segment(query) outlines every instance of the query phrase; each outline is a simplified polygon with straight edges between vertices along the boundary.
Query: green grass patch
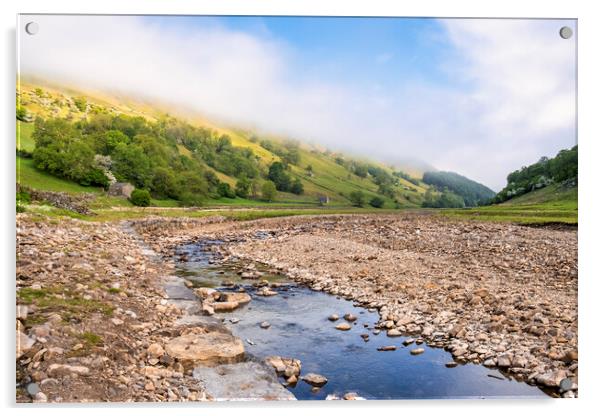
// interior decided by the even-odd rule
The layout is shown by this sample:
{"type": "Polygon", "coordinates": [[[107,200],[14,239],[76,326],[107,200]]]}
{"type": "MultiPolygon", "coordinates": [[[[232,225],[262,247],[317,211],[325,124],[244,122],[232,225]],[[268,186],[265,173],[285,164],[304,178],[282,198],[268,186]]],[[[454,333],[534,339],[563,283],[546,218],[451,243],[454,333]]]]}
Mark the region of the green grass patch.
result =
{"type": "Polygon", "coordinates": [[[38,313],[44,313],[57,312],[66,322],[73,318],[79,319],[84,316],[95,313],[100,313],[107,316],[112,315],[114,309],[112,306],[100,301],[89,299],[85,299],[78,294],[59,286],[39,289],[23,288],[17,292],[17,296],[21,303],[30,304],[35,304],[38,309],[38,313]]]}
{"type": "Polygon", "coordinates": [[[38,170],[34,165],[33,159],[28,159],[17,156],[16,162],[17,172],[17,182],[23,185],[34,189],[57,192],[80,193],[86,192],[91,193],[99,193],[103,192],[102,188],[90,187],[85,187],[73,182],[56,177],[43,171],[38,170]]]}
{"type": "Polygon", "coordinates": [[[20,150],[24,150],[28,152],[32,152],[35,148],[35,142],[32,137],[32,134],[34,130],[34,123],[28,123],[17,120],[16,131],[16,148],[20,150]]]}
{"type": "Polygon", "coordinates": [[[87,331],[79,335],[79,338],[84,342],[86,347],[93,347],[101,344],[102,342],[102,337],[99,335],[92,332],[87,331]]]}

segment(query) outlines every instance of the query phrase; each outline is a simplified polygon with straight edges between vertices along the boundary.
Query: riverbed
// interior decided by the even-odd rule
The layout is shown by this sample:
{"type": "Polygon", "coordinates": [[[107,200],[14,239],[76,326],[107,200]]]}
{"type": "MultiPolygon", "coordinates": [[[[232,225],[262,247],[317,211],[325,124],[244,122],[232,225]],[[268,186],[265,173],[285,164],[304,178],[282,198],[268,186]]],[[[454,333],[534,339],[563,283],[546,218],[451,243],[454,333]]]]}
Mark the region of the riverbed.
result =
{"type": "MultiPolygon", "coordinates": [[[[499,371],[474,364],[464,364],[449,368],[445,365],[453,361],[451,354],[441,348],[432,348],[425,344],[404,346],[405,337],[389,337],[383,332],[376,334],[373,327],[379,320],[378,312],[356,306],[351,302],[326,293],[314,291],[290,281],[285,276],[257,266],[262,272],[261,280],[267,280],[277,295],[266,297],[257,294],[256,280],[241,279],[239,272],[242,264],[235,260],[221,261],[219,252],[213,249],[222,242],[207,240],[179,246],[174,256],[178,275],[192,282],[194,286],[213,287],[222,290],[245,290],[253,297],[250,303],[232,312],[216,314],[233,333],[244,341],[247,354],[254,359],[262,360],[271,355],[300,359],[302,364],[301,376],[308,373],[318,373],[328,378],[328,384],[317,390],[302,381],[293,386],[287,386],[297,399],[323,399],[330,395],[339,396],[352,392],[366,399],[429,399],[452,398],[544,398],[548,396],[537,387],[511,379],[499,371]],[[358,316],[348,331],[336,330],[335,326],[344,321],[343,316],[348,313],[358,316]],[[330,322],[327,317],[335,313],[341,317],[337,322],[330,322]],[[382,346],[396,346],[395,351],[378,351],[382,346]],[[410,351],[417,348],[425,349],[422,354],[412,355],[410,351]],[[267,329],[259,327],[263,321],[270,325],[267,329]]],[[[180,289],[176,296],[185,299],[195,299],[191,289],[180,289]]]]}

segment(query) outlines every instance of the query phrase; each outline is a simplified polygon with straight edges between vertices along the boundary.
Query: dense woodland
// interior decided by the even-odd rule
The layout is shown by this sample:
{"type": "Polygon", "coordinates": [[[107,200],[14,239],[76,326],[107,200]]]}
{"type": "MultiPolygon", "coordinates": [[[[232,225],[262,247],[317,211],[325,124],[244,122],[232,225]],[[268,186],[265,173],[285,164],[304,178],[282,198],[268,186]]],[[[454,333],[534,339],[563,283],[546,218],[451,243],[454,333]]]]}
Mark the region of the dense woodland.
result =
{"type": "Polygon", "coordinates": [[[423,176],[423,182],[436,187],[434,188],[442,193],[438,196],[435,196],[431,193],[425,200],[423,206],[440,208],[445,207],[453,208],[478,206],[488,204],[495,195],[495,192],[483,185],[470,179],[453,172],[436,171],[438,172],[425,172],[423,176]]]}

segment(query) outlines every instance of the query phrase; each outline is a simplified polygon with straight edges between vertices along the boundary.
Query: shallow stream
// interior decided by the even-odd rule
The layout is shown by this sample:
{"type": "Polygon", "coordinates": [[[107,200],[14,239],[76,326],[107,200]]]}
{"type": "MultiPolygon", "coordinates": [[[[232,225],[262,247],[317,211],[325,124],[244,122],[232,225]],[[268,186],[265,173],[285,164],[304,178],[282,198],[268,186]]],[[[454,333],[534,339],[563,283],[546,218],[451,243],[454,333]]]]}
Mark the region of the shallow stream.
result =
{"type": "MultiPolygon", "coordinates": [[[[375,336],[372,331],[379,318],[377,312],[371,312],[350,302],[325,293],[314,291],[289,281],[284,276],[267,272],[261,278],[281,285],[274,289],[279,295],[267,297],[256,295],[255,280],[242,280],[237,272],[245,264],[233,262],[219,262],[211,248],[219,241],[206,241],[181,246],[175,254],[177,274],[189,280],[196,286],[214,287],[223,290],[235,290],[243,286],[252,297],[251,303],[232,312],[213,315],[223,320],[233,333],[244,341],[247,353],[261,360],[270,355],[296,358],[302,361],[301,375],[312,372],[328,377],[327,384],[314,393],[306,382],[300,381],[293,387],[286,387],[299,399],[323,399],[330,394],[341,396],[350,391],[368,399],[498,398],[546,398],[546,394],[537,387],[510,379],[498,371],[479,365],[467,364],[448,369],[445,364],[453,361],[450,353],[442,349],[419,345],[426,351],[419,355],[411,355],[410,350],[418,347],[414,344],[403,347],[404,337],[389,337],[383,332],[375,336]],[[334,329],[338,323],[345,322],[342,318],[348,312],[358,317],[348,332],[334,329]],[[377,347],[396,345],[396,351],[378,351],[377,347]],[[342,319],[333,323],[327,319],[332,314],[338,314],[342,319]],[[261,322],[268,322],[270,326],[267,330],[260,327],[261,322]],[[235,286],[223,287],[223,282],[229,282],[235,286]],[[365,342],[360,334],[370,334],[365,342]]],[[[191,290],[180,288],[180,293],[173,291],[171,296],[179,296],[183,299],[195,299],[191,290]]]]}

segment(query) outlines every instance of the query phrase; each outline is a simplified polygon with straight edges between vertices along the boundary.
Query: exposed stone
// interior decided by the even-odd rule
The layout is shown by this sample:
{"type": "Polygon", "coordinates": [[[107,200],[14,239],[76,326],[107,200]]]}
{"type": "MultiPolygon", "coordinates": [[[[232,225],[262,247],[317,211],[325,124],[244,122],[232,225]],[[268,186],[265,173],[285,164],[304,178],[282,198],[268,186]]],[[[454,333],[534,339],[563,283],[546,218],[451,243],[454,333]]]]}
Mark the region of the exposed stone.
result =
{"type": "Polygon", "coordinates": [[[168,354],[186,366],[191,366],[195,364],[202,364],[207,365],[216,364],[235,363],[241,361],[244,357],[244,346],[241,340],[228,333],[213,331],[209,331],[203,334],[195,334],[183,335],[173,339],[168,342],[165,349],[168,354]]]}
{"type": "Polygon", "coordinates": [[[351,326],[347,323],[341,323],[337,325],[336,326],[335,328],[339,330],[346,331],[351,329],[351,326]]]}
{"type": "Polygon", "coordinates": [[[302,380],[311,385],[317,387],[321,387],[327,383],[328,379],[325,377],[321,375],[314,373],[308,373],[302,377],[302,380]]]}

